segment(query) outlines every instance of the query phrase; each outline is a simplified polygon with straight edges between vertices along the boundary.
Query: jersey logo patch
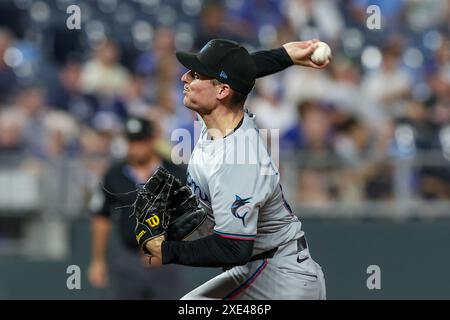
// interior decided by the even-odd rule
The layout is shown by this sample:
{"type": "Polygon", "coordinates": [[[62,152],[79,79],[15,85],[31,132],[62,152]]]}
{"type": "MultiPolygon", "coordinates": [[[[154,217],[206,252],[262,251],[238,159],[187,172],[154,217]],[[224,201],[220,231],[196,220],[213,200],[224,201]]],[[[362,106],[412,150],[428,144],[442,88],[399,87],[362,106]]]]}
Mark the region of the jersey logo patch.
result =
{"type": "Polygon", "coordinates": [[[249,201],[251,197],[243,199],[237,195],[235,195],[235,200],[231,206],[230,208],[233,215],[235,217],[241,220],[242,220],[243,226],[245,227],[246,225],[245,220],[246,216],[251,209],[251,207],[246,205],[247,204],[251,202],[249,201]]]}

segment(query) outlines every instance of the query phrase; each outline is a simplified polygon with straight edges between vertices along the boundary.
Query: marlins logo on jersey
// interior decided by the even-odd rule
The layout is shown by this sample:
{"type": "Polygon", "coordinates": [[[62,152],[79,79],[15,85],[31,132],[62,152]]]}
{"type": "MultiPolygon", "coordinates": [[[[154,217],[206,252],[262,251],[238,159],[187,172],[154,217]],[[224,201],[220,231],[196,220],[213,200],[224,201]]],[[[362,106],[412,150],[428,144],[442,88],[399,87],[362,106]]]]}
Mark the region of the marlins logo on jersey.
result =
{"type": "Polygon", "coordinates": [[[247,215],[251,208],[248,206],[244,206],[250,202],[251,197],[243,199],[241,198],[237,195],[235,195],[235,200],[231,206],[231,212],[233,215],[235,217],[242,220],[244,228],[246,226],[245,219],[246,215],[247,215]]]}

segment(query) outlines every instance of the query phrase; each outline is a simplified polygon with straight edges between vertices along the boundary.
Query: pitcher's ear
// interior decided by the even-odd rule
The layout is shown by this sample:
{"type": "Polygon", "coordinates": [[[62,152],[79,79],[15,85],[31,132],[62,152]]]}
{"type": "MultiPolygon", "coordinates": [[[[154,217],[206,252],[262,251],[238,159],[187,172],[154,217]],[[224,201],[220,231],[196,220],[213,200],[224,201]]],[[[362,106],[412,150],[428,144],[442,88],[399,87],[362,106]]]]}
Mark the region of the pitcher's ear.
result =
{"type": "Polygon", "coordinates": [[[222,100],[226,98],[231,95],[231,87],[227,84],[221,84],[217,86],[217,99],[222,100]]]}

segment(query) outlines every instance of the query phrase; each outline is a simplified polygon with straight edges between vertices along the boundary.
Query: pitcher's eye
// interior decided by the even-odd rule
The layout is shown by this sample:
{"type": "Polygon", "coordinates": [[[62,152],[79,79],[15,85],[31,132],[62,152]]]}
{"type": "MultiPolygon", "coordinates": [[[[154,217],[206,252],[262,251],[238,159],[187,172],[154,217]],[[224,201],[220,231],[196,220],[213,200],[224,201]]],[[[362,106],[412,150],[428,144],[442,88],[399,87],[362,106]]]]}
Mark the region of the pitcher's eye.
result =
{"type": "Polygon", "coordinates": [[[200,79],[200,75],[198,73],[194,72],[194,79],[200,79]]]}

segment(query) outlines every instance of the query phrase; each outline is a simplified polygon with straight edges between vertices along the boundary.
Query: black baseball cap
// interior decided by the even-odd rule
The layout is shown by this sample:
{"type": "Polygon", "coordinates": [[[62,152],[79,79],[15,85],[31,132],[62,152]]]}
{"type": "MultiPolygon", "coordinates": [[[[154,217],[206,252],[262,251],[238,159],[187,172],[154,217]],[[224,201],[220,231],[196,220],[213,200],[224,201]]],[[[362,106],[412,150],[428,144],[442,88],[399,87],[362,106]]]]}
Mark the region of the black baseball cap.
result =
{"type": "Polygon", "coordinates": [[[248,94],[252,89],[255,83],[256,75],[256,67],[251,56],[246,49],[234,41],[223,39],[212,39],[197,53],[181,52],[177,50],[176,56],[180,63],[187,68],[200,74],[214,78],[223,83],[227,84],[233,89],[244,94],[248,94]]]}
{"type": "Polygon", "coordinates": [[[125,123],[125,135],[128,140],[141,140],[146,139],[154,135],[154,128],[151,122],[143,118],[137,117],[129,117],[125,123]]]}

